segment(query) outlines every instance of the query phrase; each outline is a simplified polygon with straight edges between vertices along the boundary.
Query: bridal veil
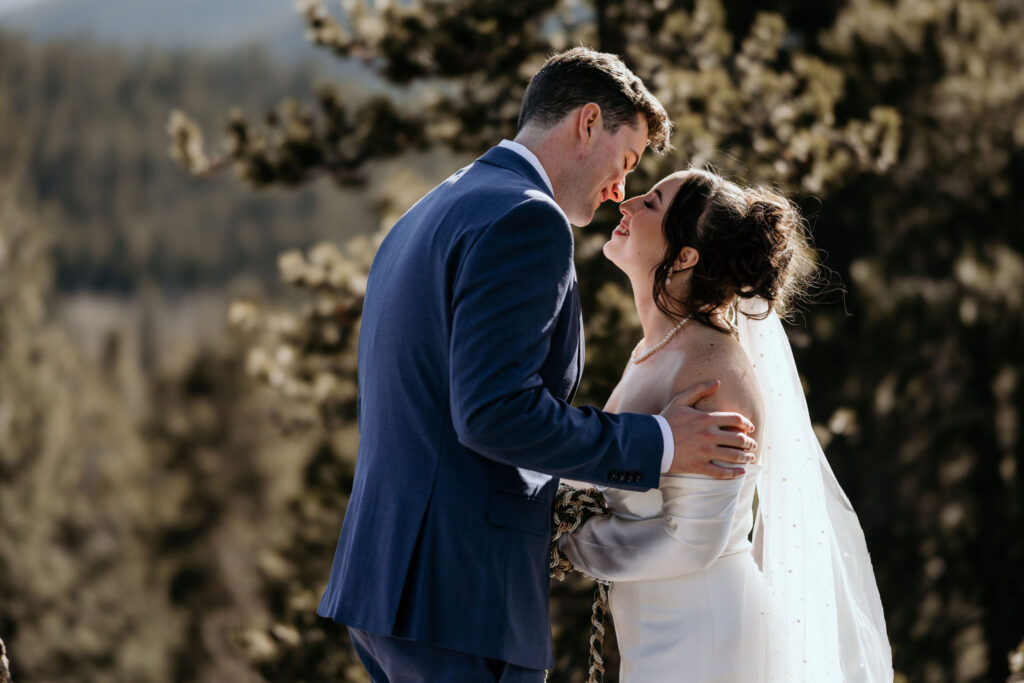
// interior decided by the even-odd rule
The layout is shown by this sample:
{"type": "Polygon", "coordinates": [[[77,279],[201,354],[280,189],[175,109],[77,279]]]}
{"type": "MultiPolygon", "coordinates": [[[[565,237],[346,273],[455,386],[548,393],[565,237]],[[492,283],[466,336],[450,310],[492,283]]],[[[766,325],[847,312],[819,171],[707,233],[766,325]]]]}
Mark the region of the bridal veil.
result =
{"type": "Polygon", "coordinates": [[[814,433],[789,341],[774,309],[761,319],[768,306],[763,299],[741,300],[736,321],[740,341],[752,363],[765,401],[763,422],[755,436],[761,447],[763,469],[758,490],[758,508],[754,528],[754,556],[770,588],[773,626],[765,654],[771,678],[778,681],[889,683],[893,680],[891,654],[880,599],[865,539],[855,512],[836,479],[814,433]]]}

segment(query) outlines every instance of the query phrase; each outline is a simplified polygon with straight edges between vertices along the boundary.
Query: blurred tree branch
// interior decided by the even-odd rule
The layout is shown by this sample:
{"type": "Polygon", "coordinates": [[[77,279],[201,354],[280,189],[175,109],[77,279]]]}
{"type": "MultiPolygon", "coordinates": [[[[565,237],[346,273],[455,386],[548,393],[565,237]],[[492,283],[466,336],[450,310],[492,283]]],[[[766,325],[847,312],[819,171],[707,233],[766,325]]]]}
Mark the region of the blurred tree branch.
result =
{"type": "MultiPolygon", "coordinates": [[[[840,70],[786,42],[787,26],[779,14],[761,13],[738,45],[726,27],[723,5],[717,0],[698,0],[691,11],[634,0],[606,0],[589,5],[571,0],[517,3],[470,0],[424,0],[407,4],[343,2],[344,16],[334,17],[318,0],[296,3],[311,41],[341,58],[357,60],[386,83],[385,94],[357,102],[338,85],[320,84],[313,105],[286,98],[257,125],[238,109],[229,113],[226,139],[217,152],[207,151],[200,128],[183,111],[172,112],[168,125],[171,157],[195,175],[213,175],[229,168],[252,187],[294,186],[327,176],[342,187],[361,184],[371,163],[432,146],[475,155],[515,133],[520,103],[530,77],[552,52],[580,43],[621,53],[665,105],[676,126],[675,150],[662,158],[647,159],[629,183],[637,187],[689,164],[711,164],[748,182],[772,184],[788,192],[823,192],[855,175],[885,173],[892,165],[899,149],[900,117],[890,107],[874,106],[863,119],[837,115],[846,91],[840,70]]],[[[365,279],[382,233],[339,247],[323,244],[304,254],[289,251],[278,260],[282,278],[310,297],[298,312],[266,310],[252,301],[236,301],[228,314],[233,325],[249,336],[248,371],[282,397],[274,418],[289,434],[325,426],[329,433],[354,429],[356,347],[365,279]]],[[[579,400],[596,402],[635,338],[637,324],[628,292],[609,279],[596,236],[581,235],[576,257],[580,278],[594,285],[584,290],[588,342],[592,349],[579,400]]],[[[327,562],[337,528],[324,522],[331,510],[344,506],[346,456],[326,448],[310,464],[312,478],[295,512],[296,541],[284,551],[283,567],[327,562]]],[[[253,650],[261,668],[274,676],[302,675],[321,636],[321,626],[306,613],[283,605],[309,603],[308,587],[283,583],[296,569],[268,574],[266,591],[292,596],[275,609],[276,618],[297,635],[284,639],[269,631],[248,633],[246,642],[274,645],[253,650]]],[[[585,622],[588,588],[574,581],[556,588],[554,609],[565,626],[585,622]]],[[[562,657],[550,680],[563,680],[586,653],[570,627],[554,629],[562,657]]],[[[609,651],[609,671],[614,670],[615,652],[609,651]]]]}
{"type": "Polygon", "coordinates": [[[434,146],[480,154],[497,140],[514,135],[520,102],[529,78],[549,53],[585,39],[604,50],[603,41],[625,45],[625,57],[663,102],[677,126],[677,150],[645,175],[659,175],[664,168],[715,163],[727,172],[738,172],[754,182],[773,182],[787,189],[818,192],[849,173],[883,172],[894,162],[899,142],[899,117],[891,107],[873,107],[866,118],[839,121],[836,112],[844,93],[844,81],[838,69],[785,44],[786,24],[778,14],[761,13],[737,51],[719,0],[700,0],[692,12],[658,8],[642,2],[601,3],[590,9],[571,1],[515,3],[435,0],[376,8],[363,1],[346,3],[347,22],[332,16],[319,0],[298,2],[310,40],[344,58],[358,59],[403,94],[403,102],[387,94],[355,103],[334,85],[320,85],[315,106],[287,98],[257,127],[237,109],[228,116],[227,137],[220,154],[206,153],[201,131],[183,111],[172,112],[168,126],[171,156],[191,172],[205,176],[231,166],[239,177],[258,187],[277,184],[292,186],[326,175],[342,185],[359,184],[368,162],[434,146]]]}
{"type": "Polygon", "coordinates": [[[1008,657],[1010,676],[1007,680],[1007,683],[1018,683],[1024,680],[1024,640],[1022,640],[1015,650],[1009,653],[1008,657]]]}
{"type": "MultiPolygon", "coordinates": [[[[345,186],[363,181],[370,163],[434,146],[475,155],[514,131],[523,89],[547,54],[580,42],[620,53],[665,105],[676,126],[675,150],[660,158],[647,157],[629,182],[631,192],[680,167],[709,164],[744,183],[770,184],[800,200],[820,199],[818,242],[830,252],[830,265],[850,276],[852,318],[844,310],[821,308],[808,328],[791,330],[819,435],[863,522],[873,548],[898,667],[910,681],[990,681],[1019,634],[1021,590],[1005,573],[1024,559],[1019,534],[1024,497],[1024,441],[1020,436],[1024,383],[1019,351],[1024,335],[1024,234],[1019,230],[1024,169],[1024,8],[1001,0],[938,0],[928,3],[852,0],[838,7],[834,24],[807,45],[778,12],[758,12],[739,38],[726,27],[727,3],[715,0],[678,3],[614,0],[525,4],[426,0],[407,4],[350,2],[335,17],[318,1],[297,6],[313,42],[345,59],[357,60],[387,85],[376,103],[347,99],[341,86],[324,86],[312,106],[286,100],[257,126],[236,111],[228,120],[228,142],[218,154],[207,153],[185,117],[172,126],[179,163],[203,174],[230,168],[252,186],[296,185],[324,175],[345,186]]],[[[282,258],[282,275],[309,294],[312,303],[286,322],[250,303],[233,309],[232,320],[254,333],[250,369],[314,422],[350,429],[360,295],[357,285],[322,285],[365,278],[377,236],[356,249],[325,248],[282,258]]],[[[638,334],[630,293],[600,255],[614,212],[608,209],[578,233],[576,257],[586,315],[587,366],[577,401],[601,403],[638,334]]],[[[574,629],[585,630],[587,588],[558,586],[553,606],[558,657],[551,681],[568,681],[584,657],[574,629]]],[[[328,508],[344,476],[331,476],[326,486],[311,480],[305,496],[328,508]]],[[[296,558],[321,541],[308,536],[288,553],[296,558]]],[[[319,459],[326,472],[339,470],[333,454],[319,459]]],[[[302,662],[305,645],[297,644],[289,661],[302,662]]],[[[304,644],[316,626],[299,628],[304,644]]]]}

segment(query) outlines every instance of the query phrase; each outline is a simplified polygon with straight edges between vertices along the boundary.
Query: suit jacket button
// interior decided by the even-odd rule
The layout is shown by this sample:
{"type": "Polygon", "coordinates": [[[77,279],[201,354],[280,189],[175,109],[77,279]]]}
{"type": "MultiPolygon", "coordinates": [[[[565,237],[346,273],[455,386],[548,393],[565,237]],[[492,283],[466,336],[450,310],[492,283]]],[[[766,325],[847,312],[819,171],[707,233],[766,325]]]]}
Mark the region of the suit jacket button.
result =
{"type": "Polygon", "coordinates": [[[620,477],[620,473],[617,471],[611,471],[608,475],[608,479],[611,481],[619,481],[620,477]]]}

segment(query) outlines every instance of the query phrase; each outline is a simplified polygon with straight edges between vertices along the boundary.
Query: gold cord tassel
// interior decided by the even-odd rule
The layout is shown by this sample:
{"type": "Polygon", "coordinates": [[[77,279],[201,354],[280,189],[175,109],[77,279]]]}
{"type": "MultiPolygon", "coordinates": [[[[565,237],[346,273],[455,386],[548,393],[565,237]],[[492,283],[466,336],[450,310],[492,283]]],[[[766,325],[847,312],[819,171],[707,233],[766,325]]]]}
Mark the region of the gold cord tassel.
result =
{"type": "MultiPolygon", "coordinates": [[[[564,579],[569,571],[577,571],[566,556],[558,548],[557,541],[563,534],[572,533],[593,516],[606,516],[610,514],[600,492],[595,489],[574,489],[565,485],[561,485],[555,500],[553,513],[554,521],[554,531],[552,536],[550,569],[551,577],[560,581],[564,579]]],[[[607,609],[608,583],[603,581],[597,581],[591,615],[590,658],[586,683],[603,683],[604,672],[603,645],[605,634],[604,620],[607,609]]]]}
{"type": "Polygon", "coordinates": [[[592,631],[590,639],[590,661],[589,665],[587,683],[603,683],[603,677],[605,672],[603,656],[603,645],[605,633],[604,619],[607,607],[607,598],[608,582],[598,581],[596,585],[591,620],[592,631]]]}

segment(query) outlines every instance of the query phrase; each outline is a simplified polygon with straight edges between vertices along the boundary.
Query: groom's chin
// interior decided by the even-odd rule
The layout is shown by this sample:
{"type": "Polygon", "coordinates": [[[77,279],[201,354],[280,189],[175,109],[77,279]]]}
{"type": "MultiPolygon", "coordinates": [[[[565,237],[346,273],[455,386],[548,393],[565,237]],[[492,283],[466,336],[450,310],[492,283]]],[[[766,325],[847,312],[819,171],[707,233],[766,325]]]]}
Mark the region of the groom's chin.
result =
{"type": "Polygon", "coordinates": [[[567,214],[567,217],[571,225],[578,227],[584,227],[590,224],[593,219],[594,211],[587,214],[584,212],[577,214],[567,214]]]}
{"type": "Polygon", "coordinates": [[[573,226],[580,227],[585,227],[591,223],[596,212],[597,207],[585,206],[577,206],[575,207],[563,208],[569,221],[573,226]]]}

